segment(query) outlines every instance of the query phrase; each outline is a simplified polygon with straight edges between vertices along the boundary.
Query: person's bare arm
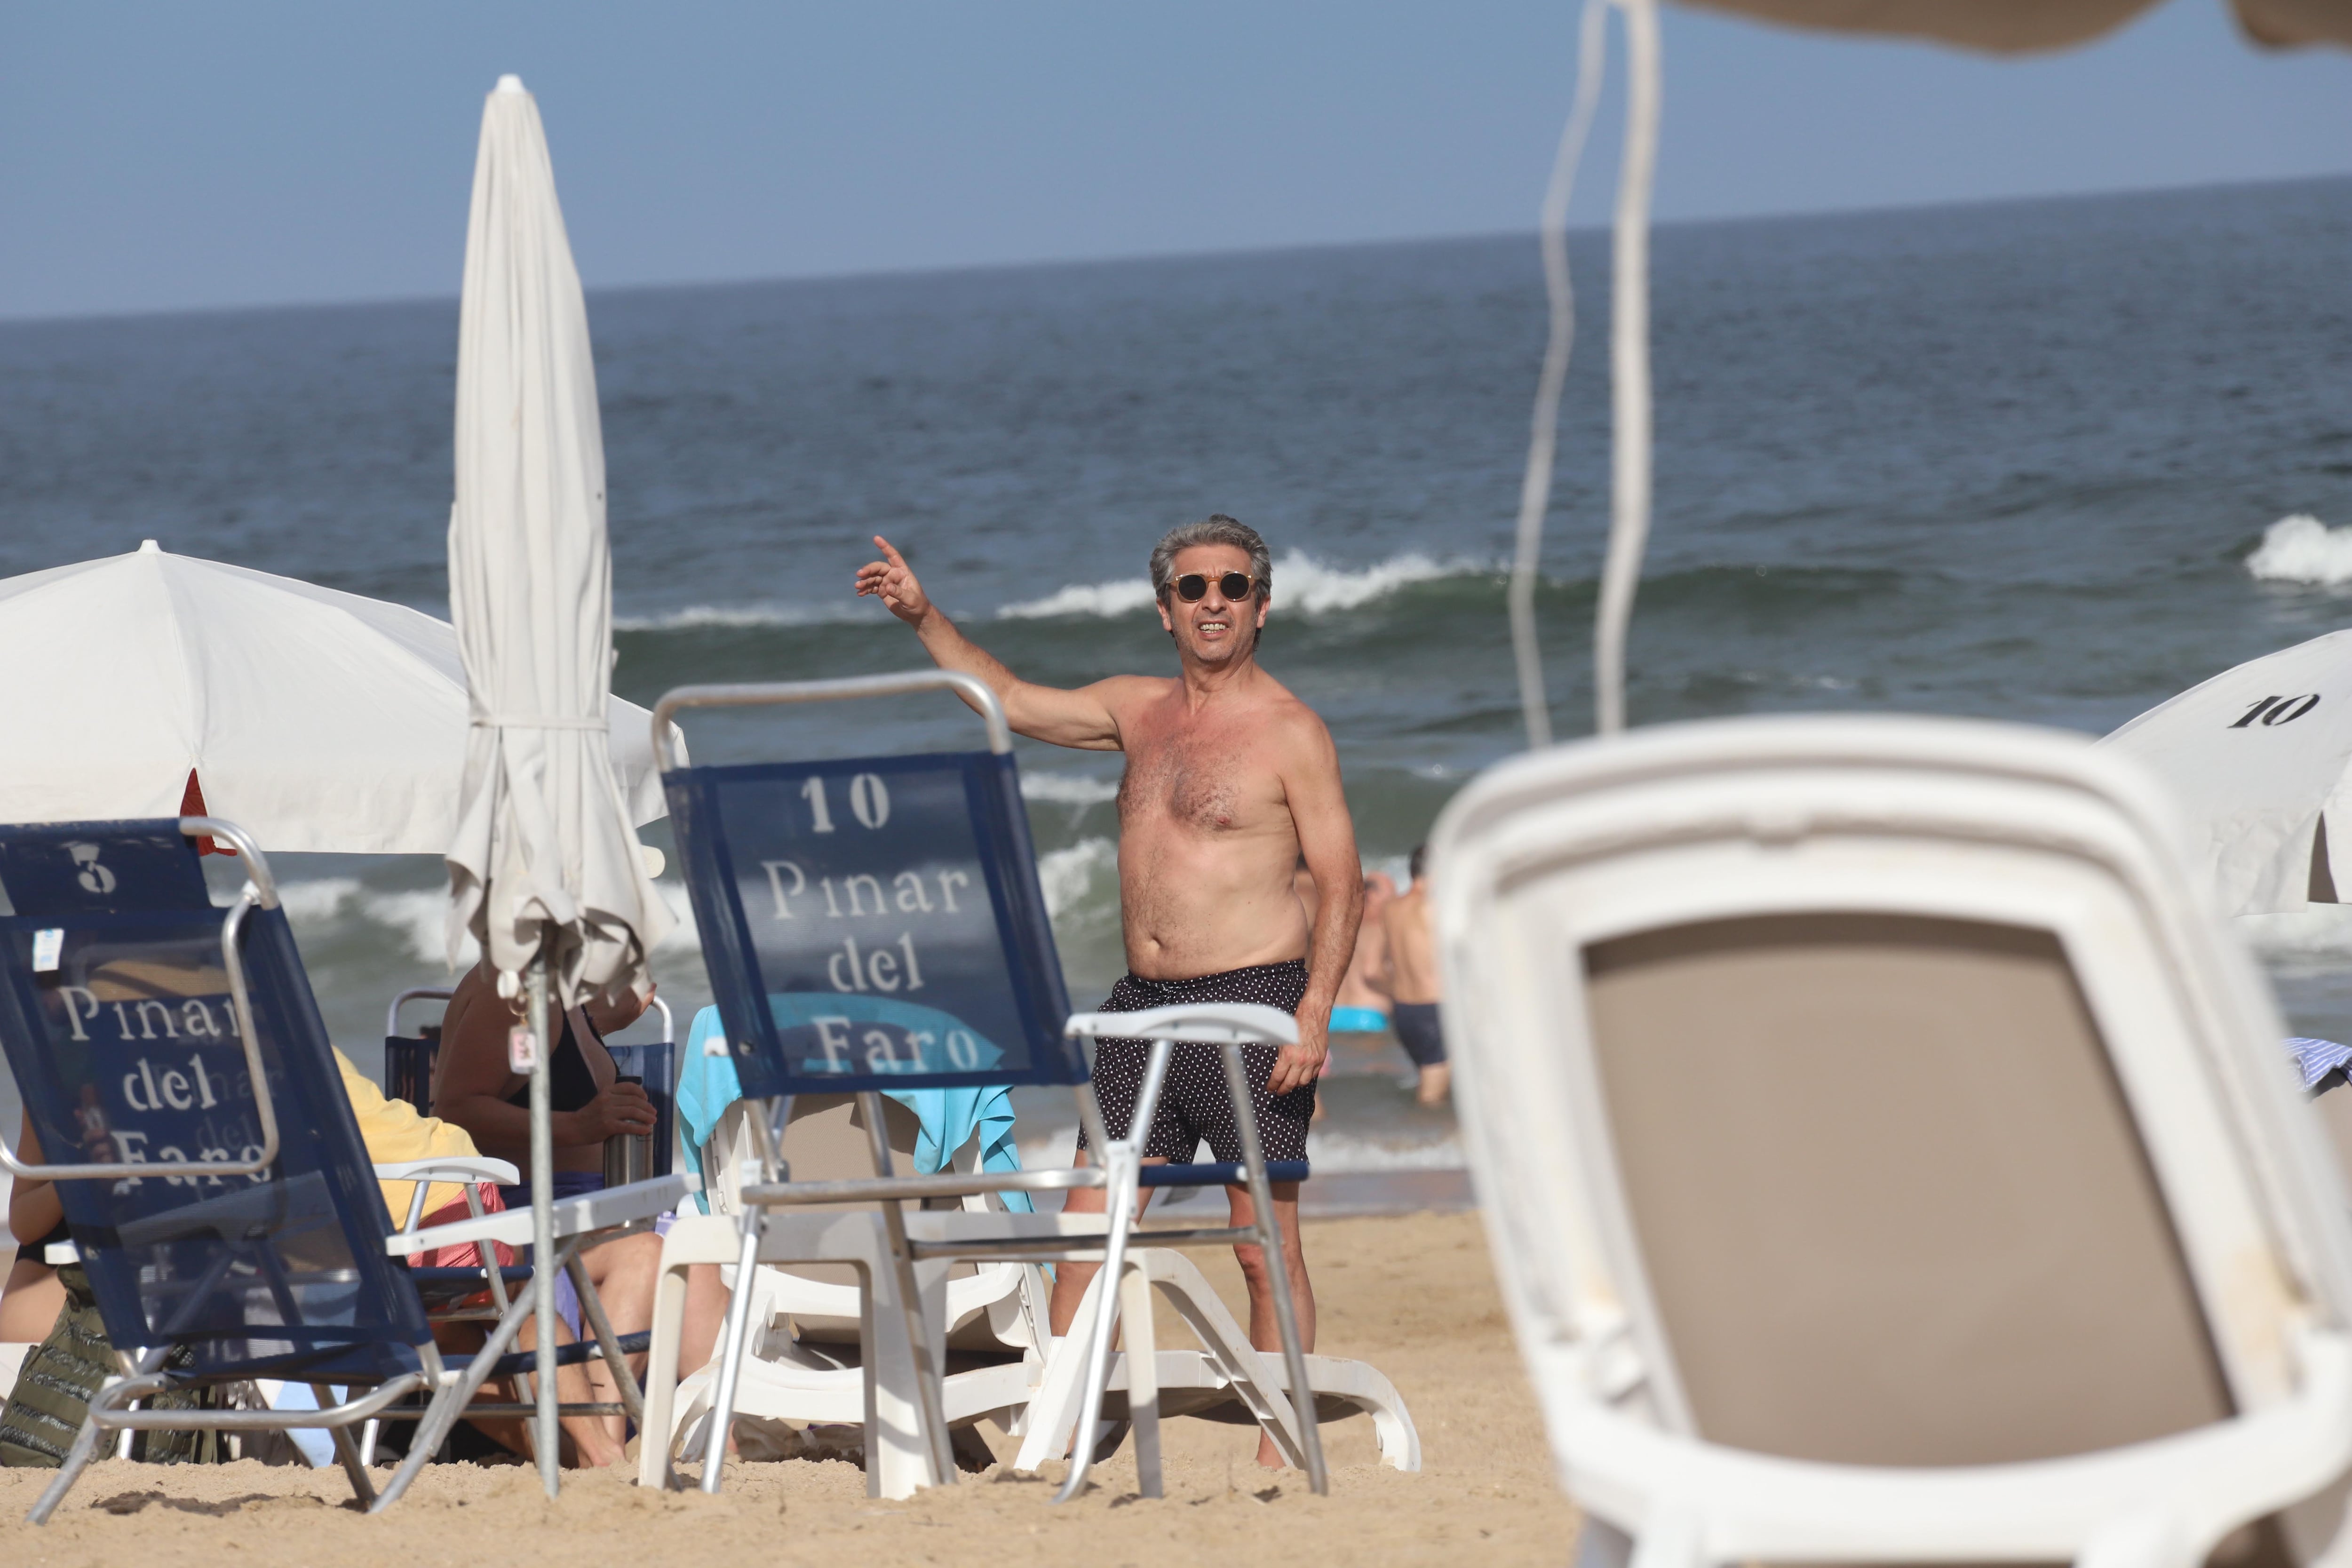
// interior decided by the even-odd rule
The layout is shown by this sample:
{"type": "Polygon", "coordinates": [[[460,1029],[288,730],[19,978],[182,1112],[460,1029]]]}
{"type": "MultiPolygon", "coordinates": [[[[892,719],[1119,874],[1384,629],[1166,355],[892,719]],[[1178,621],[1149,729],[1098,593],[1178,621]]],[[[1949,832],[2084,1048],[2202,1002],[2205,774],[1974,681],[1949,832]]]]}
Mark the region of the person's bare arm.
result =
{"type": "Polygon", "coordinates": [[[1110,751],[1122,749],[1116,709],[1139,678],[1117,677],[1076,689],[1055,689],[1024,680],[964,635],[928,596],[899,552],[878,534],[874,538],[886,558],[863,566],[855,577],[857,595],[880,598],[886,608],[912,627],[938,666],[978,677],[995,693],[1013,729],[1020,734],[1066,747],[1110,751]]]}
{"type": "Polygon", "coordinates": [[[1334,745],[1325,726],[1306,713],[1283,780],[1301,852],[1319,894],[1310,936],[1307,988],[1297,1012],[1299,1043],[1283,1048],[1268,1079],[1268,1092],[1278,1095],[1315,1081],[1327,1057],[1329,1014],[1338,990],[1353,955],[1362,904],[1362,872],[1334,745]]]}
{"type": "MultiPolygon", "coordinates": [[[[36,1241],[56,1226],[63,1217],[61,1204],[52,1182],[19,1177],[11,1187],[8,1209],[8,1228],[17,1242],[26,1244],[36,1241]]],[[[22,1119],[16,1148],[17,1157],[27,1163],[39,1163],[43,1160],[40,1145],[27,1114],[22,1119]]]]}
{"type": "MultiPolygon", "coordinates": [[[[478,965],[461,984],[448,1009],[434,1083],[433,1115],[464,1128],[481,1148],[528,1148],[530,1137],[529,1110],[504,1099],[527,1081],[509,1070],[506,1036],[517,1020],[510,1005],[497,996],[486,965],[478,965]]],[[[642,1086],[615,1082],[578,1110],[554,1112],[551,1117],[551,1141],[557,1148],[599,1143],[614,1133],[651,1134],[656,1122],[652,1105],[642,1086]]],[[[551,1030],[561,1029],[561,1016],[551,1018],[551,1030]]]]}

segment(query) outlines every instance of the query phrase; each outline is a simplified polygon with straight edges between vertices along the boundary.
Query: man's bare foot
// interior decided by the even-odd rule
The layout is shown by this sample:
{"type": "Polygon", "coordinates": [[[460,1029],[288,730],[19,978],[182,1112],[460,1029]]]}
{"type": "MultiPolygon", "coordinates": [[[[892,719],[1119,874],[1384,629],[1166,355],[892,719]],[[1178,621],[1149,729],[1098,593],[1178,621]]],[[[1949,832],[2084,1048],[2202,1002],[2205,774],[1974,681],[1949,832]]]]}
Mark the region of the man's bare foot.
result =
{"type": "Polygon", "coordinates": [[[1450,1092],[1450,1064],[1440,1064],[1420,1068],[1416,1099],[1423,1106],[1436,1106],[1445,1103],[1450,1092]]]}

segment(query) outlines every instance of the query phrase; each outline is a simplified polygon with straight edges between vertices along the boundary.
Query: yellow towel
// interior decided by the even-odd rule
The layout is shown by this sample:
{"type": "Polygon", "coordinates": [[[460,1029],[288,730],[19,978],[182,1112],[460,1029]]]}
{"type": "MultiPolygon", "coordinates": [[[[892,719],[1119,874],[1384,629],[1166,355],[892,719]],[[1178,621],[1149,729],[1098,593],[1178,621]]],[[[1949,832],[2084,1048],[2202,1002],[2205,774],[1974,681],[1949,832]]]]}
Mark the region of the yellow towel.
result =
{"type": "MultiPolygon", "coordinates": [[[[467,1132],[453,1123],[420,1115],[408,1101],[388,1098],[337,1049],[334,1055],[371,1160],[378,1164],[447,1156],[474,1156],[478,1152],[467,1132]]],[[[405,1224],[415,1183],[385,1181],[379,1183],[395,1226],[405,1224]]],[[[464,1201],[464,1190],[454,1183],[433,1184],[424,1211],[428,1215],[446,1205],[464,1201]]]]}

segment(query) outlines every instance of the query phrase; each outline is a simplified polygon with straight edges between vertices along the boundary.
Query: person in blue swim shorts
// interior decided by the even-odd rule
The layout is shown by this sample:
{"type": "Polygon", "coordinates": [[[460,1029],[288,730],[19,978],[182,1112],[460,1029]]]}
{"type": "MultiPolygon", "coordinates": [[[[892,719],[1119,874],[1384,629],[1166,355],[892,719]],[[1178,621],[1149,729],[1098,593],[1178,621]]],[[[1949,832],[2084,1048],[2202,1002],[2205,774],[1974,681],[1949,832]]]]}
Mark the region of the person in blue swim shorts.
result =
{"type": "Polygon", "coordinates": [[[1393,1004],[1393,1028],[1418,1073],[1417,1099],[1424,1105],[1441,1105],[1449,1096],[1450,1076],[1440,1017],[1440,982],[1423,870],[1426,845],[1415,847],[1410,859],[1412,888],[1389,903],[1381,919],[1387,940],[1387,979],[1393,1004]]]}

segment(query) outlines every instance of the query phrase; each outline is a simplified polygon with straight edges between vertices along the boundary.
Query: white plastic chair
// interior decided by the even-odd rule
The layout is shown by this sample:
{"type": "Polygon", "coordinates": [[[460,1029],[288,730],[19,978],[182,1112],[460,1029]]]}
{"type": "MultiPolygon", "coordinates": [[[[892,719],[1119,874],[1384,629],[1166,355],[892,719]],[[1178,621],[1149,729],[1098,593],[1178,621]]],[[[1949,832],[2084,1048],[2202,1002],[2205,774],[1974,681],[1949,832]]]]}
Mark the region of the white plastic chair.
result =
{"type": "Polygon", "coordinates": [[[2277,1052],[2282,1029],[2260,976],[2203,900],[2164,797],[2125,760],[2051,731],[1934,720],[1839,716],[1699,722],[1542,752],[1496,766],[1452,802],[1433,837],[1431,863],[1458,1102],[1496,1262],[1566,1488],[1587,1510],[1586,1557],[1675,1568],[1745,1561],[2027,1561],[2186,1567],[2247,1526],[2257,1562],[2334,1560],[2352,1456],[2352,1247],[2341,1186],[2277,1052]]]}

